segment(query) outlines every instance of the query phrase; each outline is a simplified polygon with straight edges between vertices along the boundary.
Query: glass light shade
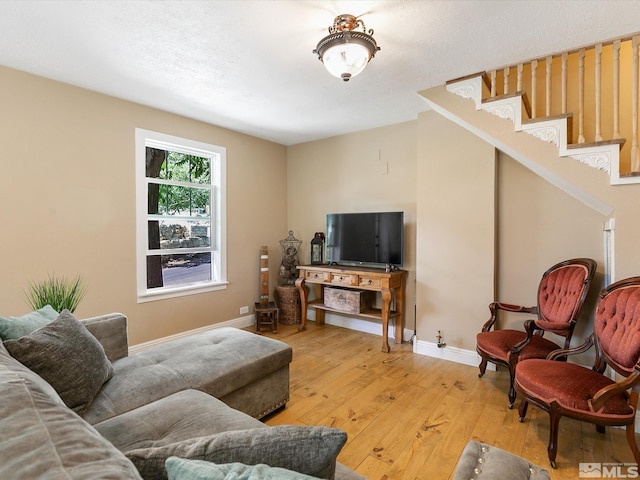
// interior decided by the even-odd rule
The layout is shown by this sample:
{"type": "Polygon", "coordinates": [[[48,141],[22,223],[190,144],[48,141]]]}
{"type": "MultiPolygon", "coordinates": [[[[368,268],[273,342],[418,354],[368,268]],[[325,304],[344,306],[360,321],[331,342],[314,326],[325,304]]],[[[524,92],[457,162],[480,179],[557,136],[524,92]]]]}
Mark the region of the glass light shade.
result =
{"type": "Polygon", "coordinates": [[[351,78],[356,76],[364,70],[370,58],[370,50],[363,45],[356,43],[345,43],[330,47],[323,53],[322,60],[327,70],[334,76],[342,79],[346,81],[351,78]]]}

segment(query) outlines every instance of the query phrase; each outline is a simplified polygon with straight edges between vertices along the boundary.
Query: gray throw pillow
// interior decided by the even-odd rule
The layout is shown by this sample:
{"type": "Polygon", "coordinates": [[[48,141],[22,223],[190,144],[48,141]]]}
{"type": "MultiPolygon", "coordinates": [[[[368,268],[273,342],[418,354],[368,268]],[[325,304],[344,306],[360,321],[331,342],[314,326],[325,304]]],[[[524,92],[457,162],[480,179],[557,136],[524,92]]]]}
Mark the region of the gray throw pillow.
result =
{"type": "Polygon", "coordinates": [[[0,317],[0,339],[4,340],[15,339],[19,338],[32,332],[56,319],[59,314],[49,304],[42,308],[19,317],[0,317]]]}
{"type": "Polygon", "coordinates": [[[545,469],[532,464],[528,460],[506,451],[471,439],[467,444],[458,461],[453,480],[465,480],[471,478],[478,480],[550,480],[549,472],[545,469]]]}
{"type": "Polygon", "coordinates": [[[99,342],[68,310],[64,310],[54,321],[21,338],[4,342],[6,349],[14,358],[39,375],[53,387],[67,406],[80,415],[84,412],[102,386],[113,374],[112,366],[99,342]]]}
{"type": "Polygon", "coordinates": [[[266,464],[272,467],[277,467],[324,479],[334,479],[336,459],[347,439],[346,432],[331,427],[282,425],[274,427],[222,432],[211,436],[195,438],[159,447],[131,450],[124,453],[134,464],[143,478],[167,479],[165,463],[168,458],[173,456],[186,459],[201,460],[221,464],[237,462],[248,465],[266,464]]]}
{"type": "Polygon", "coordinates": [[[170,457],[166,462],[166,468],[169,480],[317,480],[317,477],[313,477],[289,470],[277,467],[273,467],[263,464],[254,465],[250,466],[239,463],[223,464],[220,465],[209,462],[197,460],[188,460],[175,457],[170,457]]]}

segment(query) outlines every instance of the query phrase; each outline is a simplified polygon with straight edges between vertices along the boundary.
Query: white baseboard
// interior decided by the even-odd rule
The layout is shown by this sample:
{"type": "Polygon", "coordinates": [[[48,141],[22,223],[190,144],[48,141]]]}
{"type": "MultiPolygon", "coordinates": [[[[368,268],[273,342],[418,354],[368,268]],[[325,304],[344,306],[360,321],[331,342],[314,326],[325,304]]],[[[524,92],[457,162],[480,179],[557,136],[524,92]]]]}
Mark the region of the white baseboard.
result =
{"type": "Polygon", "coordinates": [[[212,330],[219,328],[226,327],[245,328],[255,324],[255,316],[252,314],[227,321],[210,325],[164,337],[150,341],[130,346],[129,349],[129,355],[132,356],[137,354],[143,351],[158,345],[177,339],[212,330]]]}
{"type": "MultiPolygon", "coordinates": [[[[414,341],[414,353],[455,362],[466,365],[476,367],[480,364],[481,359],[477,352],[450,346],[439,348],[435,342],[429,342],[418,340],[417,337],[414,341]]],[[[487,366],[487,370],[494,371],[496,370],[496,366],[490,362],[487,366]]]]}
{"type": "MultiPolygon", "coordinates": [[[[413,338],[413,349],[414,353],[451,361],[471,366],[477,367],[480,362],[480,358],[477,352],[448,346],[442,348],[438,348],[436,343],[423,341],[413,338]]],[[[328,313],[325,316],[325,323],[367,333],[382,336],[382,331],[380,323],[341,315],[332,315],[328,313]]],[[[405,328],[403,340],[412,339],[413,331],[405,328]]],[[[487,370],[496,371],[495,365],[488,363],[487,370]]],[[[315,319],[315,312],[311,312],[310,319],[315,319]]],[[[389,334],[393,335],[392,325],[389,328],[389,334]]]]}
{"type": "MultiPolygon", "coordinates": [[[[328,313],[325,316],[325,323],[327,324],[341,327],[366,333],[382,336],[382,332],[381,323],[362,319],[349,317],[342,315],[332,315],[328,313]]],[[[411,338],[414,332],[405,328],[404,331],[403,340],[411,338]]],[[[389,335],[392,340],[395,333],[394,326],[390,325],[389,328],[389,335]]],[[[315,317],[307,319],[315,322],[315,317]]]]}

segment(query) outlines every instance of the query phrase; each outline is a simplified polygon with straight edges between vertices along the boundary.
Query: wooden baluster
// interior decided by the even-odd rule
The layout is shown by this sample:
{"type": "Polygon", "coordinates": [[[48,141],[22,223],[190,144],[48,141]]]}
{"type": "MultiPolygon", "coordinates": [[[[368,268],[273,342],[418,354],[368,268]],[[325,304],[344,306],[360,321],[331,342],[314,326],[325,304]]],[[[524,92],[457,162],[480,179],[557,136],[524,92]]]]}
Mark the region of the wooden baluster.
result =
{"type": "Polygon", "coordinates": [[[517,80],[516,91],[522,91],[523,86],[522,88],[523,80],[522,82],[523,72],[523,64],[521,63],[517,65],[517,80]]]}
{"type": "Polygon", "coordinates": [[[547,117],[551,116],[551,80],[552,60],[552,56],[546,56],[546,84],[545,107],[545,113],[547,117]]]}
{"type": "Polygon", "coordinates": [[[595,47],[595,141],[602,141],[601,130],[601,66],[602,48],[602,44],[597,44],[595,47]]]}
{"type": "Polygon", "coordinates": [[[494,70],[490,72],[491,88],[491,98],[497,97],[496,96],[496,71],[494,70]]]}
{"type": "Polygon", "coordinates": [[[619,127],[619,94],[620,82],[619,78],[620,68],[619,58],[621,41],[616,39],[613,43],[613,139],[617,139],[621,138],[619,127]]]}
{"type": "Polygon", "coordinates": [[[536,88],[537,64],[537,60],[533,60],[531,63],[531,118],[534,119],[536,118],[536,88]]]}
{"type": "Polygon", "coordinates": [[[585,49],[582,47],[579,51],[578,56],[579,63],[578,68],[578,139],[578,143],[585,143],[584,132],[584,124],[583,126],[584,118],[584,65],[585,49]]]}
{"type": "Polygon", "coordinates": [[[506,96],[509,92],[509,81],[510,67],[505,67],[503,71],[504,81],[504,92],[503,92],[506,96]]]}
{"type": "Polygon", "coordinates": [[[561,102],[561,113],[566,115],[567,111],[567,72],[568,56],[568,52],[564,52],[562,55],[562,68],[561,93],[562,97],[561,102]]]}
{"type": "Polygon", "coordinates": [[[640,40],[640,36],[638,34],[632,38],[632,54],[633,58],[632,65],[632,132],[633,136],[631,154],[631,172],[640,172],[640,152],[638,146],[638,90],[639,86],[638,81],[638,70],[639,66],[638,51],[638,47],[640,40]]]}

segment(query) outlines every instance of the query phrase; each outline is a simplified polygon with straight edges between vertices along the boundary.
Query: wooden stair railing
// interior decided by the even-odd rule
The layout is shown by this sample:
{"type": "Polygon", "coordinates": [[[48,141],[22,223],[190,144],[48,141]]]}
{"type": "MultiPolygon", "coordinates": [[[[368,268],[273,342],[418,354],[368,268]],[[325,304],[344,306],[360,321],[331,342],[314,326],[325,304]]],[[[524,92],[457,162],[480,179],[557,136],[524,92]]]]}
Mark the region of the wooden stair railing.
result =
{"type": "Polygon", "coordinates": [[[611,184],[640,183],[640,150],[638,146],[638,124],[639,54],[640,33],[592,45],[475,74],[449,81],[446,85],[448,90],[466,98],[473,98],[477,108],[514,121],[516,131],[522,131],[557,145],[561,156],[569,156],[593,167],[606,171],[611,176],[611,184]],[[632,138],[629,146],[625,138],[632,138]]]}

